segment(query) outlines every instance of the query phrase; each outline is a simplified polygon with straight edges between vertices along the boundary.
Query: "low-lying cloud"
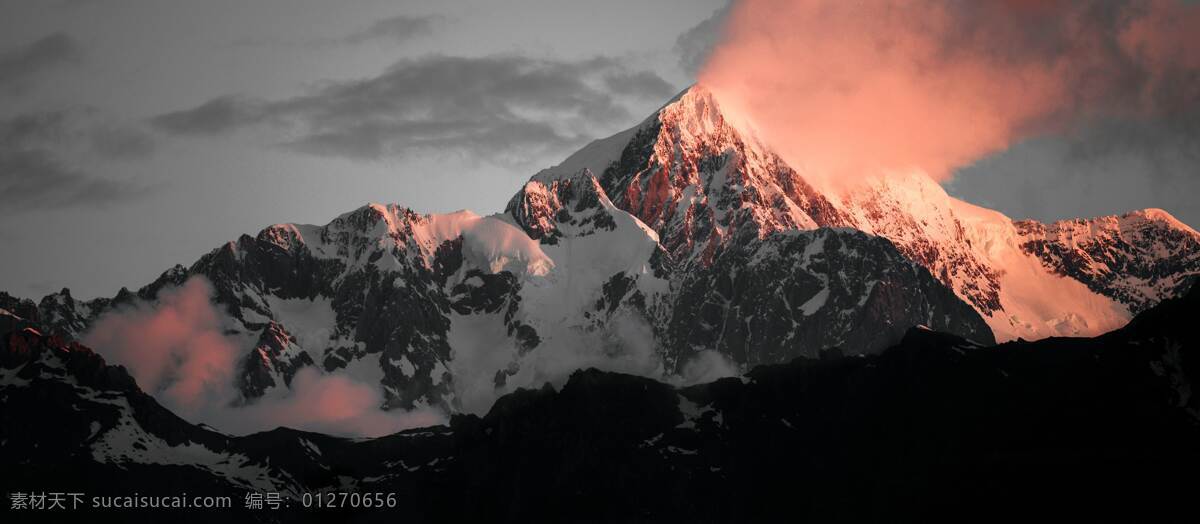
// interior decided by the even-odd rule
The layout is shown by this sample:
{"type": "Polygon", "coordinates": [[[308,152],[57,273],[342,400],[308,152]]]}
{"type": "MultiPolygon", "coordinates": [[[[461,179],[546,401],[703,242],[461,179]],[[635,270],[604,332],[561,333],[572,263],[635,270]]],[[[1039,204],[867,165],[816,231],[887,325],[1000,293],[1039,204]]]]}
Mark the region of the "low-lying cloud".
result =
{"type": "Polygon", "coordinates": [[[239,433],[249,433],[282,426],[329,434],[374,437],[395,433],[404,429],[442,424],[446,422],[445,414],[433,409],[399,410],[384,411],[380,409],[383,400],[378,384],[368,384],[344,375],[326,375],[311,367],[307,367],[298,371],[291,381],[290,390],[286,395],[265,398],[248,405],[237,407],[219,407],[208,414],[223,430],[239,433]]]}
{"type": "Polygon", "coordinates": [[[383,399],[377,384],[367,384],[345,375],[327,375],[308,367],[297,373],[289,391],[242,407],[234,383],[237,369],[250,348],[239,348],[235,340],[225,336],[226,320],[211,304],[212,288],[205,279],[194,277],[179,288],[161,291],[154,303],[140,303],[120,308],[101,317],[81,340],[113,363],[125,366],[143,389],[154,396],[168,408],[187,419],[207,424],[227,432],[248,433],[273,429],[280,426],[352,436],[379,436],[410,428],[444,422],[443,415],[433,411],[381,411],[383,399]]]}
{"type": "Polygon", "coordinates": [[[211,288],[204,280],[192,279],[180,288],[162,292],[156,305],[138,304],[109,313],[100,318],[82,340],[114,363],[124,365],[142,388],[185,416],[194,415],[214,399],[229,400],[234,366],[240,354],[236,346],[224,336],[220,317],[210,303],[211,288]]]}
{"type": "Polygon", "coordinates": [[[751,120],[794,166],[810,175],[849,179],[865,173],[918,169],[944,181],[954,170],[1029,137],[1047,133],[1066,133],[1102,118],[1157,118],[1197,105],[1200,94],[1200,6],[1171,0],[942,2],[933,0],[850,2],[827,0],[745,0],[735,3],[721,44],[715,50],[699,77],[721,100],[751,120]]]}
{"type": "Polygon", "coordinates": [[[195,107],[160,115],[150,120],[156,128],[175,135],[220,135],[252,127],[268,130],[284,148],[310,154],[368,160],[419,154],[452,154],[509,165],[523,164],[547,152],[557,152],[582,144],[613,125],[630,121],[629,101],[651,98],[666,100],[675,89],[654,72],[629,68],[618,60],[604,57],[578,61],[542,59],[511,55],[464,57],[434,55],[399,61],[379,75],[364,79],[329,83],[303,96],[273,100],[231,95],[214,98],[195,107]]]}
{"type": "Polygon", "coordinates": [[[497,345],[484,328],[479,330],[475,338],[454,340],[454,357],[449,364],[454,380],[455,393],[463,411],[482,415],[487,412],[500,396],[519,388],[539,388],[546,384],[561,388],[577,370],[593,368],[604,371],[642,376],[679,386],[698,384],[740,374],[739,366],[716,351],[705,350],[686,357],[678,371],[668,369],[651,324],[638,314],[624,310],[607,319],[602,325],[590,330],[574,327],[555,333],[553,342],[543,343],[527,355],[517,358],[515,349],[497,345]],[[498,371],[505,375],[504,386],[497,385],[495,381],[498,371]]]}

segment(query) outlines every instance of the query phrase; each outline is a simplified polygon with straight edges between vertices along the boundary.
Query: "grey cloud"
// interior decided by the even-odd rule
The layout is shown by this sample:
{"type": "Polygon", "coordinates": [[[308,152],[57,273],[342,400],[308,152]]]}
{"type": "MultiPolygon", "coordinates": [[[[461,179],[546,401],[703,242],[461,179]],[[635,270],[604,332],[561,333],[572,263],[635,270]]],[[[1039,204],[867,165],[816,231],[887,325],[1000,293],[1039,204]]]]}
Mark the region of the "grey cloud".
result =
{"type": "Polygon", "coordinates": [[[110,125],[95,130],[90,137],[90,146],[92,151],[100,156],[116,160],[129,160],[143,158],[154,154],[157,149],[157,144],[152,135],[137,127],[121,125],[110,125]]]}
{"type": "Polygon", "coordinates": [[[644,71],[624,71],[607,75],[603,78],[610,90],[617,94],[646,97],[653,99],[665,100],[675,94],[675,88],[655,72],[643,70],[644,71]]]}
{"type": "Polygon", "coordinates": [[[36,75],[53,68],[80,61],[82,54],[81,46],[71,37],[63,33],[55,33],[32,42],[0,53],[0,90],[13,94],[19,94],[28,87],[28,82],[36,75]]]}
{"type": "Polygon", "coordinates": [[[711,16],[683,33],[677,38],[674,49],[679,58],[679,65],[688,74],[694,76],[701,69],[718,42],[723,28],[732,8],[731,2],[713,12],[711,16]]]}
{"type": "Polygon", "coordinates": [[[255,123],[263,119],[264,102],[236,96],[221,96],[208,101],[194,108],[162,114],[150,119],[153,125],[170,133],[184,135],[216,135],[228,132],[239,127],[255,123]]]}
{"type": "Polygon", "coordinates": [[[422,153],[464,152],[469,151],[485,155],[499,163],[516,165],[526,161],[525,152],[547,151],[579,144],[579,139],[561,136],[549,125],[537,122],[513,121],[479,125],[475,122],[400,122],[388,124],[354,126],[323,134],[313,134],[288,144],[289,148],[311,154],[326,156],[342,156],[360,158],[378,158],[392,154],[409,152],[422,153]]]}
{"type": "Polygon", "coordinates": [[[278,100],[258,100],[230,96],[218,97],[191,109],[164,114],[151,120],[160,130],[179,135],[213,135],[255,125],[289,132],[284,147],[312,154],[370,159],[424,152],[460,154],[504,163],[528,161],[530,155],[585,142],[599,129],[631,119],[626,103],[629,99],[670,96],[674,88],[652,73],[632,70],[613,59],[602,57],[579,61],[542,60],[519,56],[457,57],[435,55],[400,61],[377,76],[359,80],[331,83],[302,96],[278,100]]]}
{"type": "Polygon", "coordinates": [[[102,121],[89,110],[78,109],[18,115],[0,122],[0,213],[9,214],[35,209],[75,206],[101,206],[144,196],[154,188],[134,181],[115,180],[86,173],[74,165],[89,158],[121,160],[150,154],[153,150],[152,138],[134,128],[102,121]]]}
{"type": "Polygon", "coordinates": [[[105,116],[92,107],[80,106],[65,109],[18,114],[0,122],[0,147],[9,150],[50,149],[75,155],[87,155],[106,160],[125,160],[145,157],[153,154],[157,150],[153,135],[138,125],[121,122],[105,116]]]}
{"type": "Polygon", "coordinates": [[[422,15],[418,16],[401,15],[377,21],[361,31],[352,34],[342,39],[345,43],[354,44],[377,40],[389,40],[395,42],[402,42],[418,37],[431,35],[438,25],[445,22],[445,18],[437,15],[422,15]]]}
{"type": "Polygon", "coordinates": [[[35,209],[54,208],[74,206],[101,206],[140,197],[149,193],[152,189],[144,185],[92,176],[66,165],[50,152],[43,150],[8,150],[0,150],[0,213],[8,214],[35,209]]]}

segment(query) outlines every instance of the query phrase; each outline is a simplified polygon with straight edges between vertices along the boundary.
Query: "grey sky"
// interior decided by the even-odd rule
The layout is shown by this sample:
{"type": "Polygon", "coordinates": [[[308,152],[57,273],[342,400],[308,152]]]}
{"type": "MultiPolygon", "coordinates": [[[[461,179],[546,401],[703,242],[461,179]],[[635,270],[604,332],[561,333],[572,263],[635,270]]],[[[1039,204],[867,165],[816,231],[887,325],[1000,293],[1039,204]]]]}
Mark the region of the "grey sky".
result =
{"type": "Polygon", "coordinates": [[[631,126],[692,80],[679,66],[675,39],[719,8],[723,0],[520,1],[352,2],[281,0],[24,2],[0,0],[0,134],[22,138],[0,144],[0,235],[7,252],[0,260],[0,289],[34,298],[67,285],[79,296],[112,295],[121,286],[140,286],[174,263],[189,263],[219,244],[276,222],[321,223],[371,201],[396,202],[426,213],[469,208],[482,213],[498,211],[532,173],[559,161],[587,140],[631,126]]]}
{"type": "MultiPolygon", "coordinates": [[[[616,0],[605,2],[551,0],[359,1],[269,0],[158,0],[0,1],[0,240],[6,248],[0,260],[0,289],[33,298],[67,285],[80,297],[111,295],[121,286],[139,286],[177,262],[187,264],[219,244],[276,222],[321,223],[370,201],[399,203],[425,213],[469,208],[481,213],[498,211],[531,173],[558,162],[585,142],[631,126],[691,82],[726,13],[725,0],[616,0]]],[[[1200,224],[1200,207],[1188,198],[1199,193],[1197,119],[1184,116],[1170,122],[1115,122],[1068,137],[1038,138],[963,170],[949,186],[952,192],[1019,217],[1049,219],[1115,213],[1142,207],[1163,207],[1195,226],[1200,224]]]]}
{"type": "Polygon", "coordinates": [[[1018,144],[1005,151],[959,170],[955,178],[947,184],[948,192],[981,205],[1001,210],[1015,218],[1033,218],[1045,221],[1113,214],[1150,207],[1163,208],[1194,228],[1200,227],[1200,106],[1193,110],[1159,121],[1129,120],[1107,121],[1063,135],[1038,137],[1018,144]]]}

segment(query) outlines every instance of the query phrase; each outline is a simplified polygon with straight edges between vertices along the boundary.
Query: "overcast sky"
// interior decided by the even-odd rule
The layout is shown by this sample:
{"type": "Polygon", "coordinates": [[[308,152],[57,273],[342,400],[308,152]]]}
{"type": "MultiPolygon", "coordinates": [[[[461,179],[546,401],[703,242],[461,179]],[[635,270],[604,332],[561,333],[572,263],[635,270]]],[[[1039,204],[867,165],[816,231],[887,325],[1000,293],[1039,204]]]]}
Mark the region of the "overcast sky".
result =
{"type": "MultiPolygon", "coordinates": [[[[139,287],[175,263],[188,264],[219,244],[278,222],[322,223],[368,202],[395,202],[427,213],[467,208],[483,214],[498,211],[532,172],[556,163],[583,144],[633,125],[690,83],[720,25],[724,0],[496,1],[248,1],[0,0],[0,244],[0,289],[32,298],[68,286],[77,297],[112,296],[120,286],[139,287]]],[[[1121,123],[1072,135],[1032,140],[963,170],[949,186],[953,193],[1021,218],[1056,219],[1162,206],[1192,225],[1200,224],[1198,205],[1199,119],[1185,114],[1169,122],[1121,123]]]]}

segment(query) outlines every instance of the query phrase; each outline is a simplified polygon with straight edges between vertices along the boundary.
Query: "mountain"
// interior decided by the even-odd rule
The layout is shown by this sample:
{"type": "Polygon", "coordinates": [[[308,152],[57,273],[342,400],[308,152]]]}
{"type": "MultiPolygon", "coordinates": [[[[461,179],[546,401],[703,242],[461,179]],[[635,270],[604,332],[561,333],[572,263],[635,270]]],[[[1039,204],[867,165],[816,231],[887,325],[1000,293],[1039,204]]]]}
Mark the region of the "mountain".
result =
{"type": "Polygon", "coordinates": [[[844,354],[871,354],[899,341],[915,324],[956,334],[978,343],[1057,336],[1089,336],[1120,327],[1134,314],[1183,289],[1200,271],[1200,234],[1159,210],[1052,224],[1022,221],[951,198],[937,183],[918,173],[893,173],[841,188],[794,170],[746,125],[724,115],[714,95],[694,85],[635,127],[586,146],[560,164],[535,174],[496,216],[480,216],[470,212],[425,215],[397,205],[369,204],[323,225],[278,224],[219,247],[189,266],[176,266],[137,291],[121,290],[113,299],[75,300],[66,289],[34,303],[2,295],[0,307],[69,339],[80,337],[103,316],[143,302],[154,303],[162,291],[201,276],[211,283],[225,333],[242,351],[235,384],[244,405],[286,389],[299,369],[307,367],[378,386],[386,409],[435,408],[453,412],[484,413],[496,398],[519,387],[563,382],[574,369],[590,367],[686,382],[705,369],[734,373],[756,365],[782,363],[836,346],[844,354]]]}
{"type": "Polygon", "coordinates": [[[79,344],[40,331],[10,314],[0,316],[14,329],[0,341],[0,464],[5,492],[79,492],[91,495],[230,495],[233,510],[171,511],[172,520],[305,521],[331,518],[382,520],[401,514],[409,521],[624,519],[1009,519],[1033,514],[1052,517],[1170,519],[1192,509],[1200,454],[1200,399],[1192,394],[1198,378],[1200,285],[1186,295],[1143,310],[1125,328],[1094,338],[1058,338],[983,346],[951,334],[913,327],[894,345],[875,355],[841,356],[836,351],[755,368],[745,376],[679,388],[640,376],[594,370],[575,371],[560,388],[522,389],[501,397],[484,416],[455,415],[448,425],[412,430],[374,439],[347,439],[283,429],[234,438],[187,422],[165,410],[125,372],[79,344]],[[304,494],[322,491],[394,494],[399,506],[358,511],[302,509],[304,494]],[[246,491],[280,492],[289,506],[272,512],[242,509],[246,491]]]}
{"type": "MultiPolygon", "coordinates": [[[[557,178],[585,168],[595,173],[613,202],[657,231],[665,248],[684,264],[704,267],[739,230],[748,228],[761,237],[783,230],[848,227],[889,239],[904,256],[920,264],[977,311],[1000,340],[1098,334],[1119,327],[1135,312],[1179,290],[1189,276],[1200,273],[1196,247],[1200,234],[1159,209],[1134,212],[1143,222],[1124,229],[1112,226],[1113,216],[1073,222],[1082,228],[1096,230],[1087,258],[1095,274],[1113,275],[1123,283],[1106,287],[1060,260],[1064,255],[1047,255],[1038,250],[1037,227],[1065,230],[1065,223],[1045,226],[1032,221],[1018,221],[950,197],[940,186],[921,173],[891,173],[840,187],[801,175],[759,139],[753,129],[724,116],[714,95],[701,86],[693,86],[635,128],[592,143],[557,166],[535,175],[534,182],[557,178]]],[[[1076,247],[1070,239],[1047,239],[1072,250],[1076,247]]]]}

